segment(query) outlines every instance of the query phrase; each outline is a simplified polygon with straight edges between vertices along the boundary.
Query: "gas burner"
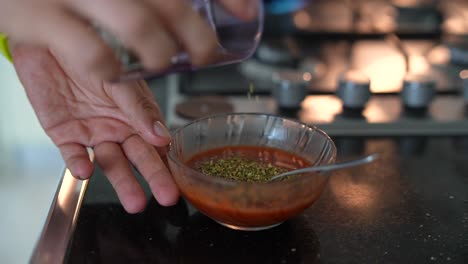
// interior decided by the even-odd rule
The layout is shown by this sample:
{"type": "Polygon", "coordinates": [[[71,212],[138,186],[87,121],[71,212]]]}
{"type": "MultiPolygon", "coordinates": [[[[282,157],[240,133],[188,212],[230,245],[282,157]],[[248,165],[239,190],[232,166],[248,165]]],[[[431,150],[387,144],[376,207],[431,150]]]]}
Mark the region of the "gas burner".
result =
{"type": "Polygon", "coordinates": [[[357,112],[361,112],[364,108],[368,101],[371,95],[370,86],[370,79],[365,75],[359,71],[354,70],[350,70],[341,75],[338,81],[338,85],[337,96],[341,99],[344,109],[357,110],[357,112]]]}
{"type": "Polygon", "coordinates": [[[426,75],[422,75],[408,74],[405,78],[403,82],[403,88],[401,94],[404,106],[410,109],[427,109],[434,97],[436,92],[436,81],[430,76],[426,75]]]}
{"type": "Polygon", "coordinates": [[[211,115],[223,113],[232,112],[234,108],[232,104],[223,97],[211,96],[202,97],[190,98],[185,101],[180,103],[176,105],[176,113],[180,116],[184,118],[191,119],[196,119],[211,115]]]}
{"type": "Polygon", "coordinates": [[[283,71],[274,73],[273,78],[275,84],[272,91],[273,96],[277,102],[279,108],[292,110],[296,109],[300,109],[301,103],[307,95],[307,91],[308,81],[310,81],[310,74],[294,71],[283,71]]]}

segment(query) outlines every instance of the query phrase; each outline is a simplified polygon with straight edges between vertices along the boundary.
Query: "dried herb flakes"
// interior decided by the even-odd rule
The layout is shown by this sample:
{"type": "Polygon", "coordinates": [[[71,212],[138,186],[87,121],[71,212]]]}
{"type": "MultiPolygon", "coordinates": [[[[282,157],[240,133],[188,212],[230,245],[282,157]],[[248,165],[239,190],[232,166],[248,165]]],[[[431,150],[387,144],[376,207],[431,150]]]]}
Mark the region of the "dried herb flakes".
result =
{"type": "Polygon", "coordinates": [[[237,181],[252,182],[264,182],[276,175],[287,171],[286,169],[275,166],[270,163],[264,163],[239,157],[234,157],[230,158],[226,158],[207,161],[200,164],[200,171],[204,174],[211,176],[220,177],[237,181]]]}

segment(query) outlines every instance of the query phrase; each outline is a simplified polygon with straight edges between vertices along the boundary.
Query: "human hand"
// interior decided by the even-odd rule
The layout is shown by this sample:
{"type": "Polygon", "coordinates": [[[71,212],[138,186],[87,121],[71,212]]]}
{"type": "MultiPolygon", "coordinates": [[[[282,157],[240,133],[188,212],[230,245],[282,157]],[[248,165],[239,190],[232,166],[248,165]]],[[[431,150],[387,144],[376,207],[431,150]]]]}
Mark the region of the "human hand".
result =
{"type": "MultiPolygon", "coordinates": [[[[113,1],[99,0],[0,0],[2,7],[0,11],[0,32],[4,32],[16,43],[41,46],[50,50],[52,54],[61,58],[76,69],[104,80],[115,80],[122,71],[120,63],[115,56],[112,51],[98,35],[91,25],[95,24],[112,34],[128,48],[134,51],[146,69],[154,71],[165,70],[171,63],[171,58],[178,53],[179,47],[188,53],[192,64],[196,66],[208,64],[213,57],[217,45],[215,33],[199,14],[193,11],[189,0],[117,0],[113,1]]],[[[224,6],[238,17],[248,19],[255,16],[257,6],[254,0],[219,0],[224,6]]]]}
{"type": "Polygon", "coordinates": [[[178,198],[178,190],[169,171],[162,160],[165,151],[158,152],[155,147],[165,147],[170,141],[170,134],[162,123],[162,116],[150,90],[144,81],[137,81],[118,84],[110,84],[86,75],[55,57],[47,49],[15,46],[12,51],[16,70],[34,110],[44,130],[58,147],[65,162],[72,175],[80,179],[88,179],[93,171],[93,164],[89,159],[86,147],[93,147],[96,161],[100,166],[112,185],[125,209],[130,213],[142,212],[146,204],[145,194],[132,172],[129,163],[133,164],[145,179],[157,201],[162,205],[168,206],[176,203],[178,198]]]}

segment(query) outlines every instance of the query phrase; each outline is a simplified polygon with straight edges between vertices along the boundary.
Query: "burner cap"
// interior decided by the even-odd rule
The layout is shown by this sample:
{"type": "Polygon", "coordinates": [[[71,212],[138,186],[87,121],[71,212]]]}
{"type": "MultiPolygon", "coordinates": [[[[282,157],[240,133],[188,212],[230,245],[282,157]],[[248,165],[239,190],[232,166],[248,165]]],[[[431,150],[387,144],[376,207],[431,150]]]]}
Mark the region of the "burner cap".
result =
{"type": "Polygon", "coordinates": [[[194,98],[190,98],[176,106],[176,113],[182,117],[190,119],[196,119],[216,114],[232,112],[234,108],[232,104],[227,100],[223,97],[196,97],[194,98]]]}

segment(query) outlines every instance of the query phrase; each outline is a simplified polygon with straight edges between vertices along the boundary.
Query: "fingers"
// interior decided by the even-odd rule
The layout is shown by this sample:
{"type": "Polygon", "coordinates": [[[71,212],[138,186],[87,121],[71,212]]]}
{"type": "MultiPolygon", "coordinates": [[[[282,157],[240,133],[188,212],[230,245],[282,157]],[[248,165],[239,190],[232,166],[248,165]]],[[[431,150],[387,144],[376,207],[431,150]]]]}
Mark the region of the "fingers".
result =
{"type": "Polygon", "coordinates": [[[60,57],[68,63],[81,70],[92,74],[104,80],[110,80],[116,78],[120,73],[120,65],[112,51],[96,33],[87,24],[77,17],[63,9],[52,5],[42,7],[40,6],[24,8],[24,12],[23,17],[28,17],[31,19],[17,19],[12,26],[12,39],[19,43],[33,43],[45,46],[51,49],[52,52],[60,57]],[[36,19],[41,22],[33,25],[29,24],[36,19]]]}
{"type": "Polygon", "coordinates": [[[154,196],[159,203],[164,206],[169,206],[173,205],[177,202],[179,195],[178,189],[170,173],[154,147],[144,142],[141,137],[136,135],[127,139],[122,145],[122,147],[127,157],[137,169],[147,182],[154,196]]]}
{"type": "Polygon", "coordinates": [[[260,7],[260,3],[259,0],[219,0],[220,3],[235,16],[248,21],[254,19],[256,16],[260,7]]]}
{"type": "Polygon", "coordinates": [[[83,180],[88,178],[92,175],[93,171],[93,165],[89,158],[89,155],[85,147],[79,144],[71,143],[67,144],[61,145],[60,144],[59,149],[67,167],[75,178],[83,180]]]}
{"type": "Polygon", "coordinates": [[[154,8],[159,16],[163,19],[165,23],[171,32],[177,38],[179,43],[189,55],[191,63],[198,66],[208,64],[214,59],[215,53],[218,47],[216,34],[211,26],[201,16],[201,15],[194,11],[191,5],[191,1],[181,0],[173,0],[169,1],[165,0],[147,0],[154,8]]]}
{"type": "Polygon", "coordinates": [[[170,143],[171,135],[162,122],[162,115],[159,108],[152,95],[147,84],[143,81],[135,82],[137,81],[114,84],[109,84],[105,89],[108,94],[127,117],[132,126],[145,141],[155,146],[162,147],[170,143]]]}
{"type": "MultiPolygon", "coordinates": [[[[216,35],[214,31],[201,15],[194,11],[191,5],[191,1],[183,0],[142,0],[138,1],[130,0],[117,0],[113,1],[97,0],[84,0],[80,1],[68,0],[58,1],[10,1],[9,12],[2,12],[0,18],[0,24],[12,38],[20,42],[24,42],[45,45],[52,48],[54,55],[58,55],[63,60],[104,80],[114,80],[122,71],[120,63],[108,46],[90,25],[96,23],[112,33],[128,47],[135,52],[147,69],[158,71],[165,69],[171,64],[171,60],[181,47],[188,53],[192,64],[196,66],[208,64],[215,59],[218,46],[216,35]],[[41,21],[34,24],[29,21],[41,21]],[[29,19],[19,19],[25,17],[29,19]]],[[[259,7],[259,0],[218,0],[234,14],[242,18],[253,18],[259,7]]]]}
{"type": "Polygon", "coordinates": [[[134,51],[138,56],[143,65],[148,69],[158,71],[166,69],[171,64],[171,58],[177,53],[177,44],[165,28],[154,9],[143,1],[123,0],[109,1],[97,0],[89,0],[75,1],[69,0],[69,4],[82,15],[86,16],[89,20],[97,22],[102,28],[111,32],[128,48],[134,51]]]}
{"type": "Polygon", "coordinates": [[[94,149],[96,161],[101,168],[113,187],[126,211],[130,213],[137,213],[143,211],[146,205],[146,197],[142,188],[136,179],[131,169],[127,159],[118,144],[109,142],[105,142],[96,146],[94,149]]]}

